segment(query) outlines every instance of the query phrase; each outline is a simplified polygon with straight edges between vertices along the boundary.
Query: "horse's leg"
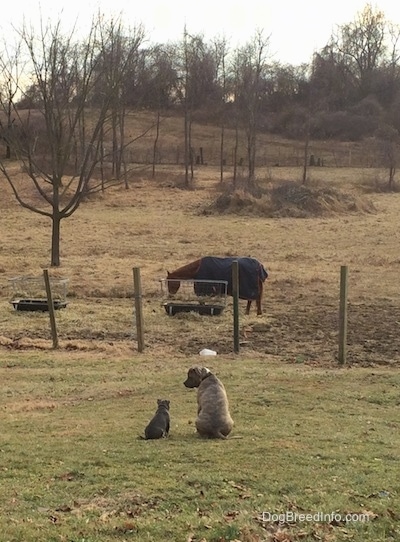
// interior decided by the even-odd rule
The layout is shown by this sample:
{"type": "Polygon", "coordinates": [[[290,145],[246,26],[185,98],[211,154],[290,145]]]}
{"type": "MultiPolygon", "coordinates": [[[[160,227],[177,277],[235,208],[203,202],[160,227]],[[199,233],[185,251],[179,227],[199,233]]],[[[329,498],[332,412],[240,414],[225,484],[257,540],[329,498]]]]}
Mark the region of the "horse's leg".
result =
{"type": "Polygon", "coordinates": [[[262,315],[262,302],[263,288],[263,284],[261,280],[259,280],[259,293],[258,297],[256,301],[257,305],[257,315],[262,315]]]}
{"type": "Polygon", "coordinates": [[[246,315],[249,315],[250,311],[251,304],[251,300],[248,300],[247,303],[246,311],[246,315]]]}

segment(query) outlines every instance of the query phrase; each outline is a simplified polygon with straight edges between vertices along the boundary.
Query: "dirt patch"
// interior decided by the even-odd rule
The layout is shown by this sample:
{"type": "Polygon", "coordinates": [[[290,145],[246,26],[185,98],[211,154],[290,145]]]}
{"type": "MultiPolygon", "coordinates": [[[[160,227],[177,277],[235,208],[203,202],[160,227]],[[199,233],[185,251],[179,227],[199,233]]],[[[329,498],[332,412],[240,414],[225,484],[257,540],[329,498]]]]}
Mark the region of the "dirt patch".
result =
{"type": "MultiPolygon", "coordinates": [[[[339,324],[337,303],[322,299],[312,308],[301,303],[292,303],[285,306],[275,306],[273,312],[259,320],[241,326],[241,352],[277,356],[290,363],[308,363],[315,364],[336,363],[338,359],[338,334],[339,324]]],[[[400,361],[400,339],[395,331],[389,332],[392,320],[400,321],[400,307],[390,304],[381,303],[372,305],[364,304],[350,305],[348,314],[347,363],[366,366],[381,365],[398,365],[400,361]]],[[[182,334],[176,344],[176,348],[183,354],[189,355],[198,352],[204,347],[205,341],[199,324],[199,333],[182,334]]],[[[220,354],[230,354],[233,350],[233,334],[228,330],[218,336],[209,337],[207,347],[216,351],[220,354]]]]}
{"type": "MultiPolygon", "coordinates": [[[[339,324],[338,303],[336,299],[329,299],[324,296],[316,297],[312,305],[305,304],[302,297],[286,292],[286,303],[271,299],[268,307],[262,317],[240,315],[240,335],[241,355],[262,356],[277,356],[287,363],[326,364],[336,364],[338,357],[338,334],[339,324]]],[[[347,362],[351,364],[367,366],[380,365],[400,365],[400,334],[398,330],[400,319],[400,305],[386,300],[375,300],[374,302],[350,303],[348,309],[347,362]]],[[[226,308],[225,317],[213,316],[200,316],[194,313],[182,313],[172,317],[166,316],[159,307],[154,306],[153,312],[160,311],[157,333],[146,333],[146,347],[151,351],[165,353],[171,350],[176,354],[186,356],[197,354],[205,347],[217,351],[219,355],[233,354],[233,316],[231,304],[226,308]]],[[[95,350],[112,355],[130,355],[135,348],[135,342],[129,333],[109,330],[100,335],[93,330],[76,328],[75,332],[63,331],[62,326],[59,331],[61,349],[85,351],[95,350]]],[[[0,347],[10,350],[27,349],[51,349],[51,340],[41,338],[44,331],[40,329],[14,335],[13,339],[0,336],[0,347]]]]}

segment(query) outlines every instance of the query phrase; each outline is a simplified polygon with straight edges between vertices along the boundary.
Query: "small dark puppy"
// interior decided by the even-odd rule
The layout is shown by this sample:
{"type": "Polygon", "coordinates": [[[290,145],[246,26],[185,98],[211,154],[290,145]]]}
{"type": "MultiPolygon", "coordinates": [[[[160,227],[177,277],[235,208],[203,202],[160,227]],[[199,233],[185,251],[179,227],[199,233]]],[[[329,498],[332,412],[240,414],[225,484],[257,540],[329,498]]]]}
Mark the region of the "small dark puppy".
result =
{"type": "Polygon", "coordinates": [[[230,415],[227,395],[223,384],[210,370],[205,367],[196,366],[189,369],[187,378],[183,385],[189,388],[198,388],[197,392],[198,414],[195,424],[198,432],[200,436],[208,438],[218,438],[223,439],[227,438],[233,427],[234,423],[230,415]]]}
{"type": "Polygon", "coordinates": [[[145,429],[145,439],[159,439],[168,436],[170,427],[170,418],[169,411],[170,401],[166,400],[158,399],[157,404],[158,408],[155,414],[148,424],[145,429]]]}

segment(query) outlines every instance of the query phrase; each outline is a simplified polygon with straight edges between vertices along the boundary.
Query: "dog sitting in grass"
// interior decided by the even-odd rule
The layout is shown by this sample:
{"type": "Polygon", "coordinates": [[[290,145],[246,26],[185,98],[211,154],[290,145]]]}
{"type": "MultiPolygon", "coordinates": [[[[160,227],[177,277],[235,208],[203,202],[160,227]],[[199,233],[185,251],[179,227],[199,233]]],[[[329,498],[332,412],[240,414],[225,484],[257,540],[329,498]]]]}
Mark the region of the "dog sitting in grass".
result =
{"type": "Polygon", "coordinates": [[[203,437],[225,439],[232,430],[234,423],[230,415],[227,395],[223,384],[208,368],[196,366],[189,369],[187,378],[183,385],[189,388],[198,388],[197,392],[198,414],[195,424],[198,434],[203,437]]]}
{"type": "Polygon", "coordinates": [[[148,424],[145,429],[145,439],[158,439],[163,438],[168,436],[170,427],[170,416],[169,412],[170,402],[169,400],[161,399],[157,399],[157,409],[155,414],[148,424]]]}

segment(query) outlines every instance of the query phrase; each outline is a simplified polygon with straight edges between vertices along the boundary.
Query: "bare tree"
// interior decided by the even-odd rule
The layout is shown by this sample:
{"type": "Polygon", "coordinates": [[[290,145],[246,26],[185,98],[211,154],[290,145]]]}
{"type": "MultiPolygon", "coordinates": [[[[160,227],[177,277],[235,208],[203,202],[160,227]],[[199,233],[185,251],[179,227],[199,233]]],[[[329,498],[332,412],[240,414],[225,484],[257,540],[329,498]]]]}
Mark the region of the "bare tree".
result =
{"type": "Polygon", "coordinates": [[[185,26],[184,30],[183,41],[178,47],[178,66],[179,79],[178,94],[183,107],[184,119],[185,165],[185,185],[189,187],[193,177],[193,165],[192,130],[193,121],[196,114],[203,108],[208,110],[210,103],[213,103],[218,94],[218,87],[216,77],[215,57],[214,52],[205,41],[203,35],[190,35],[185,26]]]}
{"type": "Polygon", "coordinates": [[[388,49],[389,28],[384,13],[378,9],[373,9],[371,5],[367,4],[362,12],[358,13],[354,21],[339,27],[336,34],[332,38],[331,48],[337,53],[337,61],[343,65],[351,75],[361,94],[361,98],[367,96],[373,89],[375,80],[374,76],[378,67],[385,61],[388,49]]]}
{"type": "Polygon", "coordinates": [[[99,38],[101,45],[98,61],[95,69],[97,77],[96,85],[90,102],[96,106],[104,101],[104,94],[110,95],[109,109],[111,133],[111,148],[109,152],[112,174],[117,180],[121,179],[122,171],[126,169],[125,150],[130,142],[126,140],[125,120],[126,120],[128,102],[131,97],[131,88],[135,88],[137,68],[141,55],[140,48],[144,41],[145,33],[142,26],[135,27],[133,30],[125,29],[120,19],[112,20],[107,23],[101,21],[99,32],[99,38]]]}
{"type": "Polygon", "coordinates": [[[156,119],[155,124],[156,130],[153,145],[152,168],[152,176],[155,177],[156,171],[156,164],[158,156],[158,145],[163,114],[170,104],[172,88],[176,87],[176,73],[174,66],[173,49],[159,45],[152,48],[148,57],[149,61],[147,67],[147,77],[143,85],[145,101],[156,113],[156,119]]]}
{"type": "Polygon", "coordinates": [[[228,52],[228,43],[225,37],[213,41],[214,49],[216,69],[216,79],[218,86],[219,92],[217,108],[219,113],[220,121],[220,182],[222,185],[224,178],[224,167],[225,161],[224,157],[225,149],[225,135],[226,113],[226,105],[229,98],[228,94],[227,75],[227,65],[226,67],[228,52]]]}
{"type": "Polygon", "coordinates": [[[302,183],[305,184],[307,183],[307,176],[309,160],[309,149],[311,133],[311,122],[312,114],[316,107],[315,101],[316,99],[313,92],[313,76],[314,62],[312,62],[311,67],[311,75],[309,80],[308,89],[308,99],[306,117],[306,121],[304,127],[304,159],[303,166],[302,183]]]}
{"type": "Polygon", "coordinates": [[[233,151],[233,189],[237,188],[238,175],[237,171],[238,163],[239,135],[240,127],[240,107],[241,85],[241,58],[240,51],[236,50],[231,62],[229,70],[229,85],[231,89],[232,97],[232,107],[234,115],[234,123],[235,135],[233,151]]]}
{"type": "Polygon", "coordinates": [[[234,70],[236,81],[235,101],[237,101],[237,107],[241,118],[241,122],[246,134],[248,175],[245,188],[252,192],[255,187],[255,177],[257,138],[259,126],[261,98],[264,92],[265,78],[267,69],[267,65],[266,61],[269,42],[269,38],[264,38],[262,31],[257,31],[253,39],[243,47],[236,51],[235,68],[234,70]]]}
{"type": "Polygon", "coordinates": [[[12,99],[12,110],[16,120],[10,144],[27,175],[27,180],[20,184],[5,161],[0,161],[0,170],[8,181],[18,202],[25,208],[50,219],[52,223],[51,250],[51,266],[60,266],[60,222],[74,213],[90,190],[95,190],[100,186],[90,181],[100,158],[101,134],[107,123],[110,106],[118,92],[121,83],[122,71],[115,75],[114,80],[103,93],[101,101],[89,109],[88,104],[99,77],[98,64],[107,54],[112,36],[101,29],[101,20],[93,20],[89,34],[84,41],[75,41],[73,31],[66,35],[62,33],[60,20],[54,25],[42,26],[37,34],[33,28],[23,27],[20,33],[22,46],[30,61],[31,77],[23,87],[21,79],[19,89],[23,99],[26,89],[35,88],[35,110],[21,111],[16,101],[12,99]],[[33,190],[25,190],[29,180],[33,190]]]}
{"type": "Polygon", "coordinates": [[[12,131],[14,122],[13,111],[13,104],[18,95],[21,74],[23,71],[23,67],[21,59],[21,43],[17,42],[13,44],[4,43],[2,52],[0,55],[0,105],[1,109],[4,113],[4,117],[0,119],[0,125],[1,135],[6,144],[5,159],[11,159],[11,148],[10,139],[12,139],[12,131]]]}
{"type": "Polygon", "coordinates": [[[388,170],[388,176],[387,189],[391,192],[395,191],[395,175],[400,153],[400,135],[397,129],[389,125],[383,125],[376,131],[376,137],[383,156],[384,163],[388,170]]]}
{"type": "Polygon", "coordinates": [[[190,183],[193,178],[193,166],[191,163],[192,154],[191,153],[191,138],[192,116],[192,110],[190,102],[191,95],[190,94],[190,55],[187,28],[185,24],[184,30],[183,45],[183,51],[184,73],[183,77],[184,83],[184,87],[183,91],[184,95],[183,99],[184,101],[184,156],[185,178],[185,186],[189,188],[190,183]],[[191,164],[192,175],[189,179],[189,165],[191,164]]]}

